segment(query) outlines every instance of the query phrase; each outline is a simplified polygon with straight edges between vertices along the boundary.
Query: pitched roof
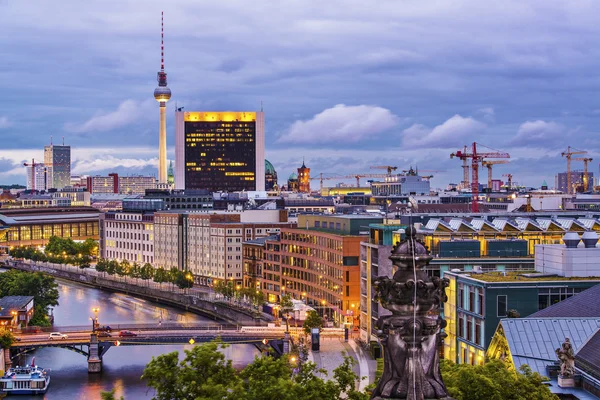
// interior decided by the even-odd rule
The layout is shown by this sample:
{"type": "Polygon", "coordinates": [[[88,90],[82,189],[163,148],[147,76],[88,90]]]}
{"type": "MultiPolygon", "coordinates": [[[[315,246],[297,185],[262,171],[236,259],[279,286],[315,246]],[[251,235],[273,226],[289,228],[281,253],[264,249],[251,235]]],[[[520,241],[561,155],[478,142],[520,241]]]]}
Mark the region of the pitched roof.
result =
{"type": "Polygon", "coordinates": [[[588,340],[600,327],[600,318],[527,318],[517,318],[500,320],[507,340],[515,367],[518,371],[522,364],[527,364],[535,371],[546,377],[546,366],[558,360],[554,349],[560,348],[566,337],[570,339],[576,354],[588,340]]]}
{"type": "Polygon", "coordinates": [[[600,297],[600,285],[596,285],[582,292],[539,311],[533,314],[529,315],[529,318],[542,318],[546,317],[551,318],[600,318],[600,303],[598,300],[600,297]]]}
{"type": "Polygon", "coordinates": [[[4,317],[11,316],[11,311],[17,311],[25,308],[29,302],[33,301],[34,297],[32,296],[7,296],[0,298],[0,316],[4,317]]]}
{"type": "Polygon", "coordinates": [[[575,362],[577,368],[584,370],[586,373],[591,374],[595,379],[600,379],[600,328],[581,348],[576,354],[575,362]]]}

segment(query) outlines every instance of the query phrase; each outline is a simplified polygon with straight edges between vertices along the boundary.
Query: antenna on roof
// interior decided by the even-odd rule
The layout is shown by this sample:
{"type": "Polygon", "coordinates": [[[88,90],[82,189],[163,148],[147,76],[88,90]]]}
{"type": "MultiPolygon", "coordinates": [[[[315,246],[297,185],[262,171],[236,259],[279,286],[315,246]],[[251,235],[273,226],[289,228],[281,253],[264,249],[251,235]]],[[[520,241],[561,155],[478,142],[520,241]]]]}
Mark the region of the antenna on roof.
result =
{"type": "Polygon", "coordinates": [[[53,137],[51,134],[51,140],[50,144],[52,147],[53,141],[53,137]]]}
{"type": "Polygon", "coordinates": [[[261,100],[260,104],[261,102],[261,106],[260,111],[263,112],[263,101],[261,100]]]}
{"type": "Polygon", "coordinates": [[[62,136],[62,144],[64,147],[64,136],[62,136]]]}

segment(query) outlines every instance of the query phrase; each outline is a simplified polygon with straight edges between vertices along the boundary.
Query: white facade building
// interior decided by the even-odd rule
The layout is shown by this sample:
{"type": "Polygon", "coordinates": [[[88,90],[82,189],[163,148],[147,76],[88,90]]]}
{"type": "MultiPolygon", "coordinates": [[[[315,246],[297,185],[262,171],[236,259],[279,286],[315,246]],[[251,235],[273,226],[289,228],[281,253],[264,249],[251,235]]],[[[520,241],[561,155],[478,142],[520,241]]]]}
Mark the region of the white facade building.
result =
{"type": "Polygon", "coordinates": [[[46,167],[44,163],[39,163],[32,166],[26,166],[27,174],[27,190],[33,190],[44,191],[49,188],[48,183],[49,175],[46,167]],[[35,176],[34,180],[32,177],[33,173],[35,176]]]}
{"type": "Polygon", "coordinates": [[[142,264],[147,263],[154,264],[154,217],[151,212],[130,211],[128,212],[106,212],[101,220],[101,230],[100,239],[101,257],[109,259],[123,260],[127,260],[132,263],[135,262],[142,264]]]}

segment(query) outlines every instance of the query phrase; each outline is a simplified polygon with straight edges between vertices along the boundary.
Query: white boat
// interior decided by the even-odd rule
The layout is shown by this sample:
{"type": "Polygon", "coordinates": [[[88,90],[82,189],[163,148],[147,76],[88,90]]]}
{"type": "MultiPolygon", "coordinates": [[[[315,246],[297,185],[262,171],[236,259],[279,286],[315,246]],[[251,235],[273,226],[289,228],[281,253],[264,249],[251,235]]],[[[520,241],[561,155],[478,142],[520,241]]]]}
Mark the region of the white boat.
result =
{"type": "Polygon", "coordinates": [[[8,394],[43,394],[47,391],[50,381],[49,371],[35,365],[35,357],[30,366],[15,366],[14,368],[10,368],[0,379],[0,392],[8,394]]]}

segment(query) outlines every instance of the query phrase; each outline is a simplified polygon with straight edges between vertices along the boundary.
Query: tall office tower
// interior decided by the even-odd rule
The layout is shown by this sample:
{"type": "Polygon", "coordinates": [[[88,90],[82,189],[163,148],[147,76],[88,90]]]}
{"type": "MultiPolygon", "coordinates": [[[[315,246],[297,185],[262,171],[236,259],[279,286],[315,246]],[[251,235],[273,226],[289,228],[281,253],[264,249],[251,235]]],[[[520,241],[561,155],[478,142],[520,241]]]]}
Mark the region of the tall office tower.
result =
{"type": "Polygon", "coordinates": [[[70,146],[65,146],[63,138],[63,145],[53,145],[52,143],[48,146],[44,146],[44,163],[47,169],[47,188],[61,189],[70,185],[71,177],[71,150],[70,146]]]}
{"type": "Polygon", "coordinates": [[[26,164],[27,174],[27,190],[34,190],[43,191],[48,189],[47,184],[47,170],[44,163],[40,163],[30,164],[26,164]]]}
{"type": "Polygon", "coordinates": [[[164,70],[164,25],[163,20],[164,12],[161,12],[161,69],[157,74],[158,86],[154,91],[154,97],[159,103],[160,116],[159,125],[159,157],[158,180],[160,184],[167,184],[167,158],[166,153],[167,149],[166,140],[166,103],[171,97],[171,92],[167,85],[167,75],[164,70]]]}
{"type": "Polygon", "coordinates": [[[190,112],[176,111],[175,124],[176,154],[175,165],[176,169],[175,178],[176,189],[207,189],[212,192],[223,191],[265,191],[265,152],[264,112],[190,112]]]}

